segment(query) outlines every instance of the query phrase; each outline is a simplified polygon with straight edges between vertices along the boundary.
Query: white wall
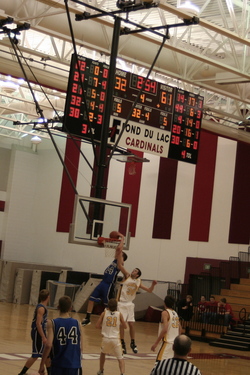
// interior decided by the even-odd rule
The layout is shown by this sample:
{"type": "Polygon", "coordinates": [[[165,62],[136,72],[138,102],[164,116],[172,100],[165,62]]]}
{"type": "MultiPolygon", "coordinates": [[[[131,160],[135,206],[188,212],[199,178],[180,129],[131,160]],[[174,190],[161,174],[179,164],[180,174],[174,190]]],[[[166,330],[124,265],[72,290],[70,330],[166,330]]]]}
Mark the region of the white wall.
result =
{"type": "MultiPolygon", "coordinates": [[[[62,173],[63,168],[55,151],[51,146],[50,141],[46,141],[38,146],[37,153],[28,148],[14,147],[12,153],[7,192],[0,192],[0,196],[6,198],[6,211],[0,215],[0,235],[3,242],[2,257],[6,260],[14,260],[66,266],[70,266],[75,270],[101,273],[110,260],[102,249],[83,245],[68,244],[68,234],[56,232],[57,219],[62,173]]],[[[231,256],[237,256],[239,251],[247,251],[247,246],[227,244],[235,159],[236,142],[219,138],[217,163],[216,168],[209,242],[193,242],[188,241],[194,179],[195,166],[180,162],[178,164],[177,180],[171,240],[151,239],[158,174],[159,158],[150,154],[146,155],[150,162],[143,164],[136,237],[131,239],[128,260],[126,264],[129,270],[135,267],[140,267],[144,278],[171,281],[184,280],[186,256],[193,257],[227,259],[231,256]]],[[[109,184],[107,194],[107,199],[115,201],[121,201],[123,178],[125,164],[112,160],[110,165],[109,184]]],[[[89,195],[91,180],[91,171],[81,157],[77,187],[78,193],[82,195],[89,195]]],[[[92,151],[89,145],[83,144],[82,148],[92,164],[92,151]]],[[[57,142],[64,158],[65,139],[58,137],[57,142]]]]}

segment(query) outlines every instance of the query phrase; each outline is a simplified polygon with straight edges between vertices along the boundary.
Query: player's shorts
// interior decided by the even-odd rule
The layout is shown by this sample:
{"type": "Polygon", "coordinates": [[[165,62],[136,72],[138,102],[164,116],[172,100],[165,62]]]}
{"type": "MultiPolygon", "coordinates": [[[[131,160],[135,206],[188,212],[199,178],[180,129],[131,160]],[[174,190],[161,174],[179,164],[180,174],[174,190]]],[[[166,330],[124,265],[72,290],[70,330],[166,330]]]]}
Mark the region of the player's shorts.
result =
{"type": "Polygon", "coordinates": [[[106,306],[108,303],[110,291],[112,288],[112,284],[108,284],[102,281],[100,283],[94,290],[90,296],[89,300],[93,301],[98,303],[102,301],[106,306]]]}
{"type": "Polygon", "coordinates": [[[166,359],[173,358],[174,354],[173,347],[173,343],[164,342],[163,341],[159,351],[157,355],[156,361],[160,361],[166,359]]]}
{"type": "Polygon", "coordinates": [[[123,355],[121,343],[120,338],[107,338],[103,337],[101,347],[101,352],[105,354],[108,354],[113,355],[118,359],[123,359],[123,355]]]}
{"type": "Polygon", "coordinates": [[[124,320],[128,322],[135,322],[134,310],[135,306],[133,302],[124,303],[122,302],[118,302],[118,308],[117,306],[118,311],[122,313],[124,320]]]}
{"type": "Polygon", "coordinates": [[[51,375],[82,375],[82,368],[58,368],[60,367],[51,366],[51,375]]]}
{"type": "Polygon", "coordinates": [[[39,333],[36,330],[31,332],[32,344],[32,356],[33,358],[37,358],[42,357],[43,350],[44,348],[43,344],[42,339],[39,333]]]}

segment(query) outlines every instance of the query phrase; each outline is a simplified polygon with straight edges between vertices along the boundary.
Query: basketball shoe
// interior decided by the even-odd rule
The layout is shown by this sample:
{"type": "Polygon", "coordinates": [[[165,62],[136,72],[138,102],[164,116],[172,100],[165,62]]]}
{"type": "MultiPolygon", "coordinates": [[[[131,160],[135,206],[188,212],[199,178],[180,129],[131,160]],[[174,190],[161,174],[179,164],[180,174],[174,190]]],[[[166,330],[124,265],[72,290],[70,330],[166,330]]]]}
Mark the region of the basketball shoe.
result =
{"type": "Polygon", "coordinates": [[[91,324],[91,322],[89,318],[85,318],[81,323],[82,326],[85,326],[91,324]]]}
{"type": "Polygon", "coordinates": [[[132,340],[130,346],[133,351],[135,354],[138,353],[138,349],[134,341],[135,340],[132,340]]]}

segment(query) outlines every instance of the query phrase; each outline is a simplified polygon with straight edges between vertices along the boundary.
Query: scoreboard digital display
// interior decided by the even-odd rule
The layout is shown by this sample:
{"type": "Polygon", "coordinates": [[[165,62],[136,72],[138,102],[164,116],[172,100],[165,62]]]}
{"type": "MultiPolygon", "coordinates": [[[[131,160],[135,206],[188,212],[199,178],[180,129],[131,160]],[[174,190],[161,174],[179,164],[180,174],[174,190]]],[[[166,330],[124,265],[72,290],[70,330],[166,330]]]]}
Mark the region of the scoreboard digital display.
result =
{"type": "Polygon", "coordinates": [[[200,134],[203,105],[203,97],[188,92],[180,89],[176,89],[175,95],[172,127],[171,132],[171,137],[168,157],[174,159],[188,161],[190,158],[190,162],[195,163],[197,162],[200,134]]]}
{"type": "Polygon", "coordinates": [[[80,56],[77,57],[73,54],[72,56],[65,108],[64,114],[63,131],[71,133],[90,140],[91,138],[88,123],[89,121],[93,128],[92,132],[94,140],[100,140],[101,134],[101,129],[103,122],[103,117],[105,106],[106,96],[106,92],[108,81],[109,66],[80,56]]]}
{"type": "MultiPolygon", "coordinates": [[[[203,97],[167,85],[120,69],[116,69],[114,89],[112,101],[112,111],[109,125],[110,129],[109,144],[115,142],[128,116],[129,120],[120,141],[119,146],[151,153],[195,164],[197,160],[203,105],[203,97]],[[136,106],[132,106],[136,99],[136,106]]],[[[80,56],[72,54],[71,64],[64,115],[63,131],[76,135],[88,140],[100,141],[104,115],[106,98],[106,92],[108,83],[109,65],[80,56]]]]}

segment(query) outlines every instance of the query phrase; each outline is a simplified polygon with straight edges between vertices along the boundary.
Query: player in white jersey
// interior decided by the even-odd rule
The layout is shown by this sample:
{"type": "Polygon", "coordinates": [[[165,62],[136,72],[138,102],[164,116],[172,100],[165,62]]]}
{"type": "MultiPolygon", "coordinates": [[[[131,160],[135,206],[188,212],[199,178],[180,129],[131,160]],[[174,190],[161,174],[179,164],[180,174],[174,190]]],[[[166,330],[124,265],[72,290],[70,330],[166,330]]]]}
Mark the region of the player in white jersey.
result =
{"type": "Polygon", "coordinates": [[[161,321],[159,325],[159,330],[157,339],[150,349],[154,352],[160,341],[163,342],[162,343],[157,355],[156,361],[160,361],[164,359],[172,358],[174,354],[173,347],[173,343],[176,337],[182,332],[182,328],[179,319],[178,315],[174,309],[173,311],[174,302],[175,304],[175,299],[170,295],[166,296],[164,301],[165,309],[161,315],[161,321]]]}
{"type": "MultiPolygon", "coordinates": [[[[126,270],[123,265],[119,268],[124,275],[124,278],[121,283],[120,288],[118,292],[118,309],[123,315],[125,321],[128,322],[131,341],[130,346],[134,353],[138,353],[138,349],[135,343],[135,336],[134,321],[135,323],[134,308],[135,306],[133,302],[136,296],[136,292],[137,292],[139,288],[151,293],[154,288],[154,286],[158,283],[154,280],[149,288],[143,285],[140,278],[141,272],[139,268],[135,268],[130,275],[126,270]]],[[[123,354],[126,354],[126,345],[124,339],[125,336],[123,327],[121,330],[121,339],[123,351],[123,354]]]]}
{"type": "Polygon", "coordinates": [[[121,313],[117,311],[117,300],[113,298],[108,301],[108,308],[106,308],[99,318],[96,324],[96,328],[101,328],[102,338],[101,350],[100,359],[100,369],[96,375],[102,375],[104,371],[104,366],[106,354],[111,354],[115,355],[118,361],[121,375],[124,375],[125,369],[125,365],[122,350],[120,338],[120,327],[126,328],[127,326],[121,313]]]}

